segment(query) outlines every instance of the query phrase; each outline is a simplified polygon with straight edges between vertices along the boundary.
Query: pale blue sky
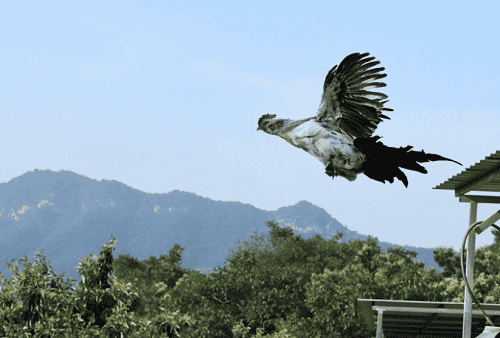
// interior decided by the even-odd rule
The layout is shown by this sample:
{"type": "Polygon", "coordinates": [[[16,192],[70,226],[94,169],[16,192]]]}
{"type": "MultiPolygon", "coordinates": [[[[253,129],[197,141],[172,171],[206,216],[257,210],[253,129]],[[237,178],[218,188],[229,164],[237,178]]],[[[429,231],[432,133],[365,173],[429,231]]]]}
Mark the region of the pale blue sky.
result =
{"type": "MultiPolygon", "coordinates": [[[[237,201],[270,211],[306,200],[322,208],[348,228],[395,244],[431,247],[443,245],[459,250],[468,223],[469,207],[457,199],[452,192],[431,189],[499,149],[499,124],[500,86],[498,4],[460,5],[456,2],[420,1],[408,6],[407,2],[308,2],[298,6],[287,2],[253,1],[249,3],[193,1],[99,1],[73,2],[52,0],[44,2],[3,2],[0,14],[0,135],[3,163],[0,169],[0,182],[6,182],[33,169],[68,170],[96,179],[116,180],[149,193],[164,193],[177,189],[222,201],[237,201]],[[360,174],[355,182],[327,177],[320,161],[281,139],[256,130],[258,117],[267,112],[281,118],[301,119],[316,115],[326,71],[352,52],[368,52],[378,59],[388,75],[383,92],[389,95],[391,111],[376,132],[387,146],[410,146],[460,161],[463,168],[451,162],[426,163],[427,175],[405,170],[410,185],[407,190],[400,181],[383,184],[360,174]]],[[[500,207],[480,204],[477,220],[484,220],[500,207]]],[[[478,247],[493,241],[489,230],[477,238],[478,247]]]]}

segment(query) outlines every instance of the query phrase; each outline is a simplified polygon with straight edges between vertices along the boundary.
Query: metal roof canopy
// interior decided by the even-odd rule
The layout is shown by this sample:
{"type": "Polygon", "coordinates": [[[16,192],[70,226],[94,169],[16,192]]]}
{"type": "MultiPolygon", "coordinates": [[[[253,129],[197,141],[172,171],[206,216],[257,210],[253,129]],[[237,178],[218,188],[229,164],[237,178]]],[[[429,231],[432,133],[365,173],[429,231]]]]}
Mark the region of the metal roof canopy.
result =
{"type": "MultiPolygon", "coordinates": [[[[358,299],[358,304],[361,308],[368,329],[375,331],[374,323],[377,323],[377,338],[381,338],[383,330],[386,338],[409,335],[416,337],[459,337],[468,338],[475,337],[483,331],[486,320],[480,310],[472,310],[472,297],[465,285],[465,303],[407,301],[401,300],[374,300],[358,299]],[[463,317],[460,323],[459,317],[463,317]],[[462,323],[462,330],[459,329],[462,323]]],[[[464,195],[471,191],[483,191],[500,192],[500,149],[489,156],[458,174],[453,176],[443,183],[432,189],[455,190],[455,197],[459,197],[459,202],[470,203],[469,227],[477,221],[477,203],[495,203],[500,204],[500,196],[464,195]]],[[[466,278],[473,291],[474,256],[475,252],[475,237],[500,218],[500,210],[489,218],[475,231],[470,232],[467,249],[466,278]]],[[[496,326],[500,326],[500,304],[484,304],[480,304],[496,326]]]]}

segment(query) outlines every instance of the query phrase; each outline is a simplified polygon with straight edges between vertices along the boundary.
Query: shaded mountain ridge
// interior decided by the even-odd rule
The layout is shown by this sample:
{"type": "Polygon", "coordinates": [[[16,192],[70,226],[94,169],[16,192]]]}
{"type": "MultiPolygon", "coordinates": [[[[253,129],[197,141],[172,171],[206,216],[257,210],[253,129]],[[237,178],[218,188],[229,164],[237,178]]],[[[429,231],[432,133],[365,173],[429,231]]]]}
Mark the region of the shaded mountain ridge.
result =
{"type": "MultiPolygon", "coordinates": [[[[100,246],[108,241],[111,231],[117,241],[115,256],[129,253],[140,260],[168,253],[175,243],[185,248],[181,267],[209,272],[218,265],[222,267],[232,248],[243,247],[254,232],[270,234],[265,221],[274,220],[281,226],[287,226],[306,239],[313,237],[318,233],[325,239],[335,236],[335,230],[345,234],[341,241],[346,243],[349,238],[365,240],[369,237],[348,229],[320,207],[303,200],[291,206],[281,207],[277,210],[266,211],[245,203],[217,201],[193,193],[176,190],[165,193],[146,193],[114,180],[96,180],[68,171],[39,170],[35,169],[0,185],[0,271],[8,278],[12,277],[6,265],[12,259],[20,260],[26,254],[29,262],[33,262],[33,252],[45,248],[44,254],[57,275],[66,271],[66,276],[81,280],[75,267],[83,256],[100,252],[100,246]]],[[[379,246],[387,253],[387,247],[400,247],[418,252],[417,260],[425,260],[425,269],[433,265],[439,273],[442,269],[433,260],[432,248],[417,248],[378,241],[379,246]]]]}

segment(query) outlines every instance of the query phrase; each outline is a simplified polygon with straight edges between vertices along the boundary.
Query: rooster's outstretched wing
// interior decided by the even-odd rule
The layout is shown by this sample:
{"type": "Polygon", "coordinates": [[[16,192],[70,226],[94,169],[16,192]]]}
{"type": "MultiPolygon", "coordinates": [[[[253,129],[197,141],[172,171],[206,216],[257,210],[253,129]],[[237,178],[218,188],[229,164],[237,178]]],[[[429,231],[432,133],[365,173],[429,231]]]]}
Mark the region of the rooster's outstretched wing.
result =
{"type": "Polygon", "coordinates": [[[389,97],[382,93],[367,91],[366,89],[378,87],[386,87],[385,83],[371,81],[385,78],[387,74],[378,74],[386,68],[381,68],[369,69],[381,61],[372,61],[375,57],[364,58],[370,53],[353,53],[344,58],[339,66],[335,65],[328,73],[325,79],[322,99],[315,119],[331,130],[339,128],[348,134],[357,137],[371,137],[382,118],[391,119],[381,113],[384,111],[393,111],[393,109],[382,107],[389,100],[383,101],[389,97]]]}

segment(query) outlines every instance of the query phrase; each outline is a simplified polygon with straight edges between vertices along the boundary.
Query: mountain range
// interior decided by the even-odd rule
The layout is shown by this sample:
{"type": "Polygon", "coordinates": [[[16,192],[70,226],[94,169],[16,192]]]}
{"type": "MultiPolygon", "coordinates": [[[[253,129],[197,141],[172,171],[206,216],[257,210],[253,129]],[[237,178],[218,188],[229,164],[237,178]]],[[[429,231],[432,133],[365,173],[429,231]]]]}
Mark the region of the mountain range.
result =
{"type": "MultiPolygon", "coordinates": [[[[208,272],[218,265],[222,267],[230,253],[229,249],[236,249],[239,239],[250,241],[250,234],[270,234],[265,221],[274,220],[281,226],[292,227],[295,234],[301,234],[304,239],[313,237],[318,233],[325,239],[335,236],[335,230],[344,233],[341,243],[351,238],[369,239],[367,236],[348,229],[320,207],[306,201],[300,201],[296,204],[269,211],[260,209],[245,203],[230,201],[218,201],[189,192],[174,190],[167,193],[148,193],[135,189],[115,180],[97,180],[69,171],[56,171],[35,169],[0,185],[0,270],[9,280],[12,276],[6,265],[11,259],[20,260],[25,254],[30,262],[34,262],[33,253],[44,248],[43,253],[57,275],[66,272],[66,276],[82,281],[77,272],[78,260],[93,253],[99,255],[101,245],[109,242],[111,231],[117,242],[112,255],[128,254],[142,260],[168,253],[175,243],[184,248],[181,267],[208,272]]],[[[387,247],[400,247],[418,252],[417,259],[425,261],[425,269],[434,266],[438,272],[442,270],[433,259],[432,248],[404,246],[378,241],[379,246],[387,253],[387,247]]]]}

